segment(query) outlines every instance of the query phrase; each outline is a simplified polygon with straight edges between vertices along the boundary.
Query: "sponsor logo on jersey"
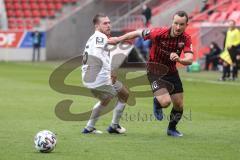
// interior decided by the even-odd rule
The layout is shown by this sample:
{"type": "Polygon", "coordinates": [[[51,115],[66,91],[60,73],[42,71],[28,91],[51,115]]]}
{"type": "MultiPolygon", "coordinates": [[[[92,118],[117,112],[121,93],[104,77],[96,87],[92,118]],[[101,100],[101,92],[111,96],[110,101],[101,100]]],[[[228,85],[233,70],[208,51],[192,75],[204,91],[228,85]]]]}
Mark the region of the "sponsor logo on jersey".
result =
{"type": "Polygon", "coordinates": [[[100,37],[96,37],[96,44],[99,45],[104,45],[104,38],[100,37]]]}

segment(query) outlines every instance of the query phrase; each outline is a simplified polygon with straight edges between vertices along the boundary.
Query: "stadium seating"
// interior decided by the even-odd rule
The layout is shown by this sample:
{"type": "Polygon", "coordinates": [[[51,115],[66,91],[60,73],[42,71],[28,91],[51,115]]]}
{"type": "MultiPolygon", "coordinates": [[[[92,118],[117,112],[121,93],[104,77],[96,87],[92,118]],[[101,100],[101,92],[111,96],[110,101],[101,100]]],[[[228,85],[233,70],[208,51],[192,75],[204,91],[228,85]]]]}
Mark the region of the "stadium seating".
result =
{"type": "MultiPolygon", "coordinates": [[[[195,12],[191,13],[192,17],[196,16],[198,18],[194,18],[194,21],[192,22],[198,21],[196,22],[203,21],[201,22],[207,21],[213,23],[220,23],[224,22],[229,19],[233,19],[237,21],[240,21],[239,17],[240,7],[240,1],[236,0],[229,0],[229,1],[221,5],[216,5],[216,8],[215,5],[212,1],[209,1],[210,7],[209,11],[212,10],[213,10],[213,12],[212,14],[208,14],[209,12],[207,11],[203,13],[195,12]],[[198,15],[200,16],[197,16],[198,15]]],[[[217,4],[222,2],[223,1],[218,1],[217,4]]]]}
{"type": "Polygon", "coordinates": [[[226,21],[229,14],[228,12],[221,12],[219,16],[215,19],[215,22],[222,22],[226,21]]]}
{"type": "Polygon", "coordinates": [[[4,0],[8,19],[9,28],[12,29],[32,29],[36,26],[40,26],[41,19],[50,18],[54,18],[56,14],[56,13],[61,12],[65,4],[76,4],[78,0],[4,0]]]}
{"type": "Polygon", "coordinates": [[[217,20],[216,19],[222,14],[219,12],[214,12],[214,13],[210,15],[209,20],[209,22],[213,22],[217,20]]]}
{"type": "Polygon", "coordinates": [[[234,11],[229,15],[228,19],[238,20],[239,22],[240,18],[240,10],[238,11],[234,11]]]}

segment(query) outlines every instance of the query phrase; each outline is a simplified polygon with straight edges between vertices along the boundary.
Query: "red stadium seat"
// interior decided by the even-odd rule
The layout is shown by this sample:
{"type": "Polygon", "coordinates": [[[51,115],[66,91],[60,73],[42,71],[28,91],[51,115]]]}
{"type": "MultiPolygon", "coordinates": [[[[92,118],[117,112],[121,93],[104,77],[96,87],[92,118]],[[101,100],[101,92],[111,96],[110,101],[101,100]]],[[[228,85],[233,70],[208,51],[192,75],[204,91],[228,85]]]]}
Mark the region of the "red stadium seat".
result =
{"type": "Polygon", "coordinates": [[[225,12],[227,10],[228,6],[229,5],[222,5],[218,7],[217,10],[217,11],[221,12],[225,12]]]}
{"type": "Polygon", "coordinates": [[[7,13],[8,17],[15,17],[15,11],[11,10],[7,10],[7,13]]]}
{"type": "Polygon", "coordinates": [[[33,21],[34,26],[35,25],[39,25],[40,23],[40,18],[34,18],[33,21]]]}
{"type": "Polygon", "coordinates": [[[15,23],[15,19],[13,18],[8,18],[8,25],[13,24],[15,23]]]}
{"type": "Polygon", "coordinates": [[[48,13],[49,17],[53,18],[54,16],[55,18],[55,11],[53,10],[49,10],[48,13]]]}
{"type": "Polygon", "coordinates": [[[24,30],[24,26],[21,25],[16,27],[18,28],[16,29],[20,30],[24,30]]]}
{"type": "Polygon", "coordinates": [[[11,2],[7,2],[5,5],[7,10],[12,9],[14,9],[12,3],[11,2]]]}
{"type": "Polygon", "coordinates": [[[238,1],[236,10],[238,10],[239,12],[240,8],[240,1],[239,3],[238,1]]]}
{"type": "Polygon", "coordinates": [[[5,0],[5,3],[12,3],[14,1],[12,0],[5,0]]]}
{"type": "Polygon", "coordinates": [[[47,5],[47,9],[50,10],[54,10],[55,9],[55,5],[52,3],[48,3],[47,5]]]}
{"type": "Polygon", "coordinates": [[[36,3],[31,3],[30,5],[32,10],[36,10],[39,9],[39,5],[36,3]]]}
{"type": "Polygon", "coordinates": [[[61,11],[63,7],[63,3],[75,3],[79,0],[4,0],[5,3],[8,20],[9,28],[18,29],[22,29],[26,28],[27,29],[31,29],[35,26],[40,25],[41,19],[42,18],[44,18],[49,17],[54,18],[56,14],[56,11],[61,11]]]}
{"type": "Polygon", "coordinates": [[[53,0],[46,0],[47,3],[53,3],[55,1],[53,0]]]}
{"type": "Polygon", "coordinates": [[[30,3],[37,3],[39,1],[35,0],[29,0],[30,3]]]}
{"type": "Polygon", "coordinates": [[[13,4],[15,10],[23,9],[22,8],[22,7],[20,3],[17,2],[13,4]]]}
{"type": "Polygon", "coordinates": [[[230,12],[236,10],[238,6],[237,3],[233,3],[229,6],[228,7],[227,12],[230,12]]]}
{"type": "Polygon", "coordinates": [[[61,10],[63,6],[61,3],[56,3],[55,6],[56,10],[61,10]]]}
{"type": "Polygon", "coordinates": [[[32,30],[33,29],[33,25],[31,24],[27,24],[25,28],[28,30],[32,30]]]}
{"type": "Polygon", "coordinates": [[[62,3],[66,3],[64,4],[69,3],[70,3],[70,0],[62,0],[62,3]]]}
{"type": "Polygon", "coordinates": [[[22,11],[23,10],[16,10],[15,15],[17,17],[23,17],[24,15],[22,11]]]}
{"type": "Polygon", "coordinates": [[[62,0],[53,0],[55,4],[56,3],[62,3],[62,0]]]}
{"type": "Polygon", "coordinates": [[[219,15],[216,19],[216,21],[221,22],[225,21],[227,18],[229,14],[230,13],[224,12],[222,12],[221,11],[220,16],[219,15]]]}
{"type": "Polygon", "coordinates": [[[47,9],[47,7],[46,3],[40,3],[39,6],[40,9],[43,10],[47,9]]]}
{"type": "Polygon", "coordinates": [[[40,12],[40,16],[44,18],[48,16],[48,12],[45,10],[41,10],[40,12]]]}
{"type": "Polygon", "coordinates": [[[38,10],[33,10],[32,12],[32,16],[35,17],[40,17],[41,14],[40,13],[38,10]]]}
{"type": "Polygon", "coordinates": [[[21,18],[15,19],[16,22],[14,22],[18,25],[20,25],[24,24],[24,20],[21,18]]]}
{"type": "Polygon", "coordinates": [[[12,30],[16,29],[16,26],[15,25],[11,25],[10,23],[9,28],[10,29],[14,29],[12,30]]]}
{"type": "Polygon", "coordinates": [[[215,12],[211,14],[209,18],[210,23],[211,22],[215,22],[216,20],[220,15],[220,13],[219,12],[215,12]]]}
{"type": "Polygon", "coordinates": [[[24,3],[23,2],[22,7],[24,10],[28,10],[31,9],[31,5],[30,7],[29,3],[24,3]]]}
{"type": "Polygon", "coordinates": [[[77,2],[77,0],[68,0],[71,2],[69,3],[76,4],[77,2]]]}
{"type": "Polygon", "coordinates": [[[25,19],[25,24],[28,25],[26,24],[31,24],[32,25],[33,24],[33,20],[31,19],[25,19]]]}
{"type": "Polygon", "coordinates": [[[202,15],[196,18],[195,21],[206,21],[208,19],[208,15],[206,14],[202,14],[202,15]]]}
{"type": "Polygon", "coordinates": [[[31,17],[32,16],[32,12],[29,10],[24,10],[24,17],[31,17]]]}

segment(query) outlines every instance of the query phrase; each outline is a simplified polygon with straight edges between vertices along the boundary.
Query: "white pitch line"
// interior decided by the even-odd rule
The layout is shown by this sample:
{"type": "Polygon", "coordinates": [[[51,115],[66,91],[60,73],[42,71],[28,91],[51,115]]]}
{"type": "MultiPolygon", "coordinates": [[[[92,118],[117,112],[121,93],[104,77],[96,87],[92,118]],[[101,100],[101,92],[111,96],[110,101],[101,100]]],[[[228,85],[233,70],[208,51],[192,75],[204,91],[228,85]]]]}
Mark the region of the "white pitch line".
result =
{"type": "Polygon", "coordinates": [[[236,82],[221,81],[207,80],[202,80],[191,78],[180,78],[183,80],[193,82],[198,82],[209,83],[213,84],[226,85],[240,86],[240,83],[236,82]]]}

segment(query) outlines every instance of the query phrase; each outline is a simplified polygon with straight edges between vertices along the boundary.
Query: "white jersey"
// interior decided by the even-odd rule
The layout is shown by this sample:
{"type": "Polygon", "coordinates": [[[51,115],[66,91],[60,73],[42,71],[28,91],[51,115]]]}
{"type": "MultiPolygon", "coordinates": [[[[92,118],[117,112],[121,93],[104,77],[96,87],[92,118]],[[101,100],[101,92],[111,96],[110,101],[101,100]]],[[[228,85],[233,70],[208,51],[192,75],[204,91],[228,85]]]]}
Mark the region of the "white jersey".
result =
{"type": "Polygon", "coordinates": [[[107,41],[107,36],[99,31],[95,31],[95,32],[87,41],[83,55],[82,76],[82,81],[84,86],[88,88],[95,88],[104,85],[110,85],[112,84],[111,79],[111,71],[110,56],[110,52],[106,49],[107,41]]]}

